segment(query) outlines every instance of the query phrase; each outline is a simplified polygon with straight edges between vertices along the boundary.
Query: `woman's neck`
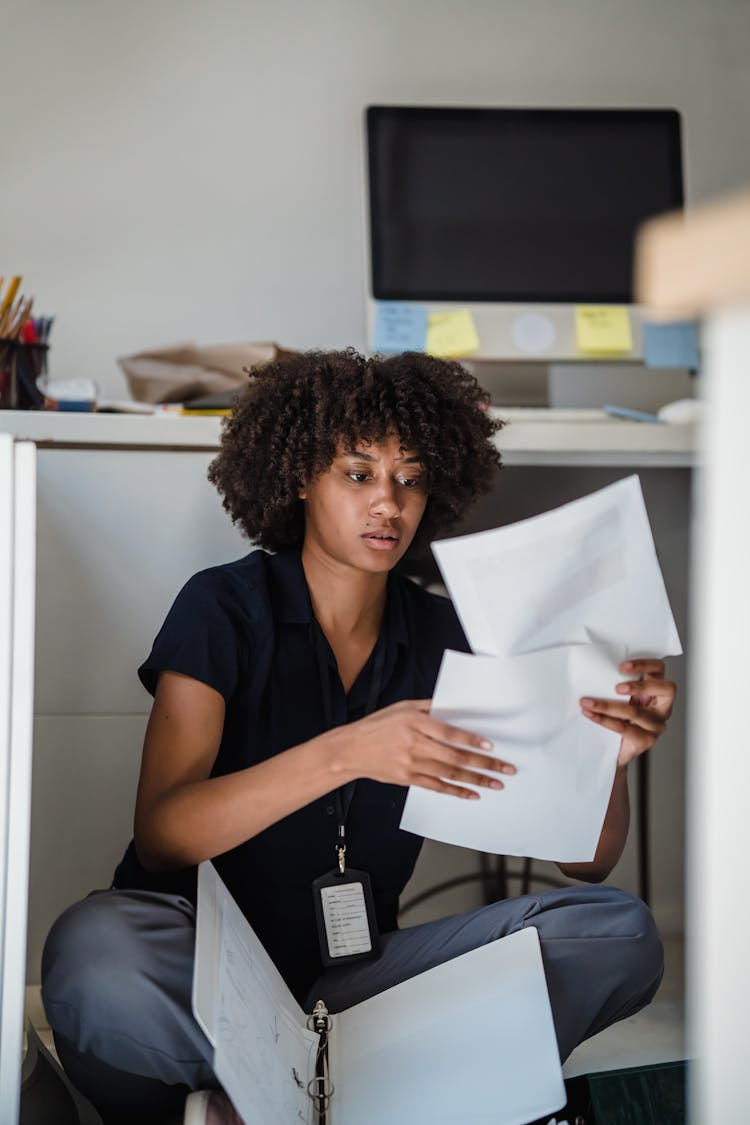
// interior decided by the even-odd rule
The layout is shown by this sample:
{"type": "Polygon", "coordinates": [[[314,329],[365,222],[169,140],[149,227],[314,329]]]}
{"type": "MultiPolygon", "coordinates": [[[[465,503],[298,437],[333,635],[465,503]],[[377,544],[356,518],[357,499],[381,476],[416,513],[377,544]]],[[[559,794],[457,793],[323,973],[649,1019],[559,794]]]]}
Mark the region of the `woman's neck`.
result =
{"type": "Polygon", "coordinates": [[[375,639],[379,633],[386,601],[387,573],[370,574],[340,562],[305,543],[300,554],[315,617],[328,638],[346,638],[375,639]]]}

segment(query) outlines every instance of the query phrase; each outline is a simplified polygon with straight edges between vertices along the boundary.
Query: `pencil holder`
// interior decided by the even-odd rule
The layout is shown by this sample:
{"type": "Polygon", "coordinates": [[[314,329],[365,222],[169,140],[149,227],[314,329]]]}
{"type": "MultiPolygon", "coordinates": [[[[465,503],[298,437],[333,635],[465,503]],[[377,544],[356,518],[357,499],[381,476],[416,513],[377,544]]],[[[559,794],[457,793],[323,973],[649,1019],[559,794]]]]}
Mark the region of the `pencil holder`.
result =
{"type": "Polygon", "coordinates": [[[46,373],[48,344],[27,344],[0,338],[0,409],[31,410],[43,408],[44,397],[37,384],[38,378],[46,373]]]}

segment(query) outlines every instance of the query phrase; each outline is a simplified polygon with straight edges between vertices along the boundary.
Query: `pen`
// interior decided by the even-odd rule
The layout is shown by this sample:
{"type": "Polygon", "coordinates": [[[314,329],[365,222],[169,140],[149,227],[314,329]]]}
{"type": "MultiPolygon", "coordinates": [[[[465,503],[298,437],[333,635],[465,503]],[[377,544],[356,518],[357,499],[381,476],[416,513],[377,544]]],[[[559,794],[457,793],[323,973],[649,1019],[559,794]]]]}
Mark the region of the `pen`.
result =
{"type": "Polygon", "coordinates": [[[659,418],[656,414],[613,405],[605,405],[603,408],[608,415],[635,421],[648,423],[663,424],[663,419],[659,418]]]}

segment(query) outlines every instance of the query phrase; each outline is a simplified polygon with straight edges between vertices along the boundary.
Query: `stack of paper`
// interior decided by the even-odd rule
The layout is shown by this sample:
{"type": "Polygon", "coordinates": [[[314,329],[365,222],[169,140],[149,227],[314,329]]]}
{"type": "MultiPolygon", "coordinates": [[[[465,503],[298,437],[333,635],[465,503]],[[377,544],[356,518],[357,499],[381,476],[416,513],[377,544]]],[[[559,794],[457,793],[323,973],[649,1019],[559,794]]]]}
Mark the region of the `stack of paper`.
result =
{"type": "Polygon", "coordinates": [[[507,527],[436,543],[432,547],[471,646],[476,656],[446,652],[433,699],[432,714],[489,738],[495,744],[492,754],[516,765],[516,775],[503,775],[504,790],[480,790],[482,800],[469,802],[413,786],[408,795],[400,827],[421,835],[489,852],[569,862],[593,860],[614,779],[620,737],[582,716],[579,698],[619,698],[613,687],[624,678],[617,667],[621,660],[677,654],[682,650],[660,571],[638,477],[633,476],[546,514],[507,527]]]}

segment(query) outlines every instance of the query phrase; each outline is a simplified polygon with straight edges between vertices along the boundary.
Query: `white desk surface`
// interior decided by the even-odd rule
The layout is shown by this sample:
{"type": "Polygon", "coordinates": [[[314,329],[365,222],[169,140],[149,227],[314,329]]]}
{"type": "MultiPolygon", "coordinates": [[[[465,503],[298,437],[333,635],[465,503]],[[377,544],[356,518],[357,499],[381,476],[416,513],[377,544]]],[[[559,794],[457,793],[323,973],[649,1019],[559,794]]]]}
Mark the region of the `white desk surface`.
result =
{"type": "MultiPolygon", "coordinates": [[[[615,419],[598,410],[536,410],[532,408],[495,408],[493,412],[508,422],[496,439],[506,464],[688,467],[693,464],[696,445],[696,427],[688,424],[652,424],[615,419]]],[[[218,448],[222,418],[214,416],[191,417],[165,413],[150,415],[17,411],[0,411],[0,431],[31,440],[44,447],[187,450],[213,450],[218,448]]]]}

